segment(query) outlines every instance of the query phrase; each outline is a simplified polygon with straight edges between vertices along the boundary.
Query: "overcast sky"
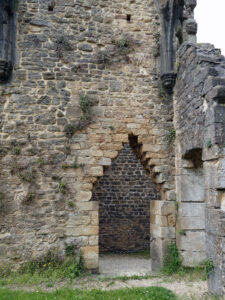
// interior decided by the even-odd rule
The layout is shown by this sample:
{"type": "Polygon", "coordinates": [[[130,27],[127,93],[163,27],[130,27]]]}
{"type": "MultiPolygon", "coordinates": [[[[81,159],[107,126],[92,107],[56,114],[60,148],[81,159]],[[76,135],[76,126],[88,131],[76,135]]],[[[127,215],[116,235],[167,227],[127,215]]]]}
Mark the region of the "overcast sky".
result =
{"type": "Polygon", "coordinates": [[[198,24],[198,30],[197,41],[198,43],[207,42],[213,44],[216,48],[220,48],[222,50],[222,54],[225,55],[225,0],[197,0],[197,6],[195,9],[195,18],[198,24]]]}

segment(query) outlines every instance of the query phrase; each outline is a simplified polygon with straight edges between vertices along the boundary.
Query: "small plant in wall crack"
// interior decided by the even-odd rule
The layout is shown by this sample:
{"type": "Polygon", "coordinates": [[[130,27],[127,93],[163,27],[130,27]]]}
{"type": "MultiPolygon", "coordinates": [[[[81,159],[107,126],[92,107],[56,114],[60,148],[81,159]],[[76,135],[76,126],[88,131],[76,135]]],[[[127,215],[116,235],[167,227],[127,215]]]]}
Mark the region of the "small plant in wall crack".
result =
{"type": "Polygon", "coordinates": [[[16,155],[20,155],[21,153],[21,148],[19,146],[15,146],[14,148],[13,146],[12,153],[12,154],[16,155]]]}
{"type": "Polygon", "coordinates": [[[158,32],[154,34],[155,46],[153,50],[153,56],[156,58],[160,56],[160,32],[159,34],[158,32]]]}
{"type": "Polygon", "coordinates": [[[212,259],[206,259],[204,260],[199,264],[204,267],[206,274],[207,278],[208,277],[212,274],[213,274],[214,270],[215,266],[214,268],[214,263],[212,259]]]}
{"type": "Polygon", "coordinates": [[[82,112],[82,117],[80,117],[86,120],[89,120],[89,122],[91,117],[90,114],[90,107],[91,103],[89,97],[85,94],[81,94],[80,97],[79,105],[82,112]]]}
{"type": "Polygon", "coordinates": [[[73,160],[75,161],[71,164],[73,165],[66,164],[65,162],[62,166],[62,169],[65,169],[71,168],[75,169],[82,168],[85,166],[82,164],[78,164],[77,161],[77,157],[73,160]]]}
{"type": "Polygon", "coordinates": [[[19,177],[20,177],[22,181],[31,183],[35,178],[36,173],[35,170],[31,169],[32,170],[25,170],[21,172],[20,171],[19,177]]]}
{"type": "Polygon", "coordinates": [[[28,204],[27,205],[32,203],[35,199],[36,195],[34,192],[30,192],[30,190],[24,200],[24,204],[28,204]]]}
{"type": "Polygon", "coordinates": [[[179,235],[183,236],[187,235],[186,234],[185,230],[181,229],[177,232],[179,232],[179,235]]]}
{"type": "Polygon", "coordinates": [[[91,108],[91,102],[87,94],[81,93],[83,94],[80,94],[79,104],[81,111],[82,114],[79,121],[74,124],[70,124],[66,125],[64,130],[68,139],[72,138],[72,137],[77,130],[81,130],[90,124],[92,118],[91,115],[90,106],[91,108]]]}
{"type": "Polygon", "coordinates": [[[173,128],[169,129],[169,131],[168,138],[170,143],[171,143],[175,140],[176,136],[176,132],[174,128],[173,128]]]}
{"type": "Polygon", "coordinates": [[[209,141],[206,142],[206,146],[207,148],[211,148],[212,147],[212,143],[210,139],[209,141]]]}
{"type": "Polygon", "coordinates": [[[64,182],[60,181],[59,184],[59,191],[63,194],[65,195],[66,194],[67,186],[64,182]]]}
{"type": "Polygon", "coordinates": [[[168,275],[178,272],[181,269],[182,265],[182,260],[179,251],[175,242],[172,242],[168,247],[168,251],[166,257],[164,258],[163,265],[163,272],[168,275]]]}
{"type": "Polygon", "coordinates": [[[68,204],[69,208],[74,208],[74,203],[71,201],[69,201],[68,204]]]}
{"type": "Polygon", "coordinates": [[[130,37],[126,36],[122,36],[122,37],[118,39],[114,38],[111,39],[111,43],[113,44],[107,47],[103,50],[98,52],[97,55],[97,59],[98,63],[111,64],[114,62],[124,61],[129,62],[130,60],[129,55],[134,49],[134,42],[130,37]]]}
{"type": "Polygon", "coordinates": [[[76,129],[75,125],[71,124],[67,124],[69,125],[66,125],[64,130],[67,138],[72,138],[73,134],[74,134],[76,129]]]}
{"type": "Polygon", "coordinates": [[[63,58],[63,55],[65,51],[72,51],[73,49],[70,43],[66,37],[65,36],[62,36],[58,37],[58,38],[56,42],[56,51],[59,58],[63,58]]]}

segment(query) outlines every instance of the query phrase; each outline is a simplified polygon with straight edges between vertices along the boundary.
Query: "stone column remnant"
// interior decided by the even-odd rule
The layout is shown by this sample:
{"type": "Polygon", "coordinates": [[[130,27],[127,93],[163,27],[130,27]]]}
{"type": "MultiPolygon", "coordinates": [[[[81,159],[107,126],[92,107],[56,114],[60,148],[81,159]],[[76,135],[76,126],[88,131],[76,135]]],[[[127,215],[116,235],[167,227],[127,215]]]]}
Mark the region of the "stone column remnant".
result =
{"type": "Polygon", "coordinates": [[[175,84],[176,78],[176,74],[174,71],[174,63],[176,55],[177,45],[176,41],[178,40],[179,44],[181,44],[183,40],[182,33],[183,12],[184,4],[184,0],[156,0],[156,4],[158,8],[161,20],[161,79],[164,87],[169,94],[172,94],[173,88],[175,84]]]}
{"type": "Polygon", "coordinates": [[[12,69],[13,53],[13,46],[14,24],[14,17],[15,3],[17,3],[13,0],[1,0],[0,3],[0,82],[4,82],[8,80],[11,74],[12,69]]]}

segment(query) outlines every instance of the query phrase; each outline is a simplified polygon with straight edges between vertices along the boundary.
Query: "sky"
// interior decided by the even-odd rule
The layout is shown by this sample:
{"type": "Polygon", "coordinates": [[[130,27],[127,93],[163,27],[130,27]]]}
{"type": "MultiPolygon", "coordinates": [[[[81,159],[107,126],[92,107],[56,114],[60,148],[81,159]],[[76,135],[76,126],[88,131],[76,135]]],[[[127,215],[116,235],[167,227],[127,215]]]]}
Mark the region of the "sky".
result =
{"type": "Polygon", "coordinates": [[[197,6],[195,9],[195,19],[198,23],[198,27],[197,42],[200,43],[204,43],[204,42],[212,44],[217,48],[221,49],[223,55],[225,55],[225,0],[197,0],[197,6]]]}

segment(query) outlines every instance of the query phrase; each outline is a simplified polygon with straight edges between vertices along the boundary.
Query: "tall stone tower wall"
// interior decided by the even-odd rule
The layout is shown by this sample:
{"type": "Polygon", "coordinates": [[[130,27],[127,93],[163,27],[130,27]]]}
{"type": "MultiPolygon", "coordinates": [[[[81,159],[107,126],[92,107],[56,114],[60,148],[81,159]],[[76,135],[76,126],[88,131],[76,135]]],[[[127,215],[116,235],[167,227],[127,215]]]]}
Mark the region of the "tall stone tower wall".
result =
{"type": "Polygon", "coordinates": [[[224,248],[225,212],[224,208],[225,190],[224,162],[225,154],[225,58],[220,54],[220,50],[208,44],[198,46],[186,43],[180,49],[177,56],[178,77],[175,89],[174,101],[175,125],[177,135],[176,142],[176,188],[179,207],[177,229],[177,243],[183,257],[184,264],[190,265],[201,261],[206,257],[213,261],[214,269],[209,279],[209,290],[219,294],[224,292],[225,287],[224,276],[224,248]]]}
{"type": "Polygon", "coordinates": [[[197,48],[195,44],[188,44],[183,42],[195,42],[197,28],[193,13],[196,0],[124,0],[106,1],[78,0],[32,1],[22,0],[18,2],[2,0],[0,7],[0,137],[1,141],[0,148],[0,256],[1,264],[18,264],[44,255],[49,250],[56,251],[63,256],[67,245],[73,245],[82,252],[86,266],[90,269],[98,269],[99,247],[99,202],[92,197],[94,184],[103,176],[127,143],[130,135],[136,138],[140,162],[149,172],[149,178],[156,186],[160,196],[150,202],[150,225],[152,269],[157,269],[162,266],[168,244],[176,238],[185,265],[190,266],[210,256],[216,268],[209,281],[210,290],[220,293],[224,292],[224,163],[224,115],[224,58],[212,47],[197,48]]]}
{"type": "Polygon", "coordinates": [[[98,268],[99,204],[92,199],[93,184],[104,174],[104,168],[109,166],[128,141],[128,134],[136,135],[141,151],[141,160],[145,167],[152,169],[154,180],[161,192],[161,201],[152,201],[151,234],[154,238],[153,251],[154,262],[158,266],[162,265],[162,257],[168,243],[175,238],[175,212],[173,200],[175,192],[173,147],[169,140],[169,132],[173,126],[172,119],[173,111],[171,98],[160,99],[158,66],[160,22],[154,1],[92,1],[88,0],[28,1],[20,1],[16,12],[17,18],[16,52],[12,79],[0,85],[1,141],[1,166],[0,255],[2,263],[21,262],[43,255],[49,250],[57,251],[63,255],[66,245],[74,245],[81,250],[87,267],[93,269],[98,268]]]}

